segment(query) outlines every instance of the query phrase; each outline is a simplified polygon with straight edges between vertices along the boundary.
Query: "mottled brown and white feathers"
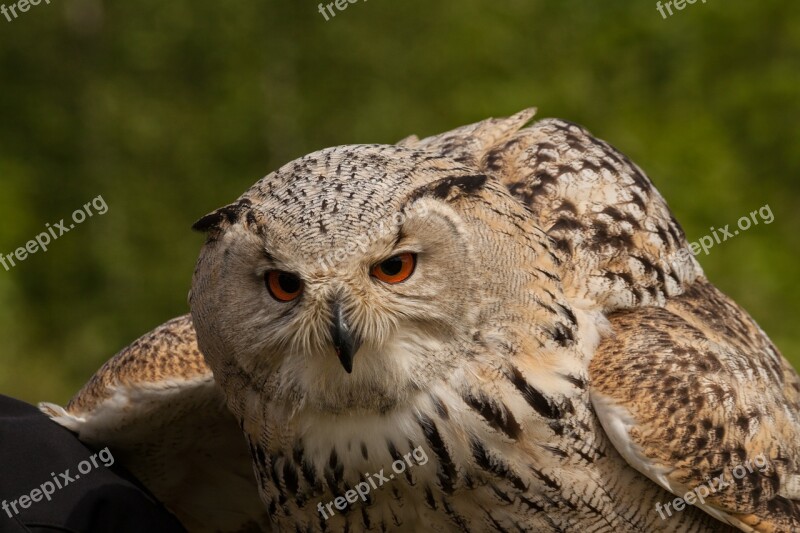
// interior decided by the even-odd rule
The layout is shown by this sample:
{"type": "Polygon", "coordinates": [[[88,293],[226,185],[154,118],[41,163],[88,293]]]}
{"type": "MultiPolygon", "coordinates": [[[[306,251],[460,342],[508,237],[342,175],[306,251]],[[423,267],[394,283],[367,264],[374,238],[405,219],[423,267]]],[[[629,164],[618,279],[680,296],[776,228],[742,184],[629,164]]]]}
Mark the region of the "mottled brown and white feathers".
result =
{"type": "Polygon", "coordinates": [[[640,168],[608,144],[591,136],[584,128],[561,120],[546,120],[516,131],[532,115],[524,112],[506,121],[487,121],[421,142],[471,159],[483,169],[494,173],[530,208],[539,226],[546,229],[569,266],[563,280],[566,294],[575,299],[588,299],[599,305],[610,320],[614,333],[605,338],[591,362],[591,381],[598,414],[607,428],[616,422],[615,413],[632,416],[620,446],[632,446],[625,456],[633,466],[678,495],[723,476],[731,485],[710,497],[706,512],[745,530],[792,531],[800,527],[800,415],[800,383],[798,376],[752,319],[706,280],[688,248],[683,233],[662,198],[640,168]],[[753,457],[765,456],[769,466],[763,471],[752,468],[753,457]],[[740,481],[737,476],[748,463],[747,478],[740,481]]]}
{"type": "Polygon", "coordinates": [[[706,280],[699,281],[661,308],[621,311],[610,316],[614,334],[602,343],[590,366],[596,406],[610,435],[617,426],[624,430],[618,446],[632,465],[675,494],[681,495],[703,484],[715,488],[701,507],[709,513],[746,531],[797,531],[800,526],[800,429],[797,422],[800,409],[800,379],[750,317],[739,307],[706,280]]]}
{"type": "Polygon", "coordinates": [[[258,498],[249,453],[240,429],[225,406],[223,396],[198,349],[191,317],[183,316],[170,321],[138,339],[107,362],[64,408],[51,404],[42,404],[41,409],[56,421],[76,433],[82,441],[98,447],[108,447],[115,459],[129,470],[191,531],[268,531],[268,520],[258,498]]]}
{"type": "Polygon", "coordinates": [[[551,118],[528,126],[533,110],[505,119],[492,119],[423,140],[411,137],[396,145],[339,146],[304,156],[262,179],[235,202],[202,218],[195,227],[209,233],[195,272],[190,300],[199,343],[234,420],[245,432],[264,508],[278,531],[683,531],[793,531],[800,528],[800,413],[798,376],[749,316],[707,282],[665,202],[641,170],[620,153],[579,126],[551,118]],[[343,509],[323,507],[414,451],[427,457],[343,509]],[[700,505],[662,515],[657,508],[723,474],[733,483],[700,505]],[[416,256],[416,269],[403,283],[385,284],[370,274],[377,263],[405,252],[416,256]],[[279,302],[264,284],[269,272],[291,273],[300,297],[279,302]],[[738,481],[733,471],[762,455],[769,466],[738,481]],[[351,369],[341,357],[343,345],[354,349],[351,369]]]}
{"type": "Polygon", "coordinates": [[[563,280],[564,291],[572,298],[590,300],[602,306],[604,311],[648,305],[663,305],[667,297],[680,294],[683,288],[702,275],[702,271],[687,248],[683,232],[661,196],[641,169],[607,143],[594,137],[580,126],[558,119],[543,120],[523,129],[535,112],[530,109],[507,119],[492,119],[420,141],[418,146],[447,154],[455,159],[467,160],[506,185],[512,194],[530,208],[535,224],[547,232],[557,250],[565,255],[570,266],[563,280]]]}

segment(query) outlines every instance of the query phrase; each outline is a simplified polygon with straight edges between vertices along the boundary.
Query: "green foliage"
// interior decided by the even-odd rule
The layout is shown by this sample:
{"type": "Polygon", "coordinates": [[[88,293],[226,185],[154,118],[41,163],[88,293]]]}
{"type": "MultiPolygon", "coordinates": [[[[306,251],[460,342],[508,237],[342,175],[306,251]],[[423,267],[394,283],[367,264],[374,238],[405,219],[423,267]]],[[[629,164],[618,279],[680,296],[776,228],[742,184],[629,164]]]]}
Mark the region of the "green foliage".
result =
{"type": "Polygon", "coordinates": [[[800,6],[781,1],[695,3],[664,21],[652,2],[484,1],[361,0],[326,23],[312,2],[109,1],[67,0],[35,7],[11,23],[0,17],[0,253],[7,254],[100,194],[110,210],[86,222],[8,272],[0,270],[0,391],[31,401],[64,401],[116,350],[170,317],[187,312],[186,295],[202,236],[189,232],[193,220],[237,197],[259,177],[295,157],[332,144],[393,142],[412,133],[426,135],[487,117],[506,115],[535,104],[543,115],[578,121],[625,152],[648,172],[670,204],[692,241],[768,203],[776,218],[771,225],[758,225],[699,257],[709,278],[749,310],[794,364],[800,364],[800,329],[793,326],[800,309],[798,210],[800,158],[800,6]]]}

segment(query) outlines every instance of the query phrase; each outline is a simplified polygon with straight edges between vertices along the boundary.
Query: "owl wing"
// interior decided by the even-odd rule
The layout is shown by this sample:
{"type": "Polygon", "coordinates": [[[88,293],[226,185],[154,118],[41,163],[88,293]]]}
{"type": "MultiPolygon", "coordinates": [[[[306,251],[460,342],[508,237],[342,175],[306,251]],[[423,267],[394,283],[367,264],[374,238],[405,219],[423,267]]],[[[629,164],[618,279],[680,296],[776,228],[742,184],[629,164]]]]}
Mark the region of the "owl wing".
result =
{"type": "Polygon", "coordinates": [[[235,419],[226,408],[223,396],[197,347],[191,316],[187,315],[171,320],[137,340],[104,364],[101,368],[65,408],[51,404],[41,404],[40,408],[54,420],[77,434],[82,441],[97,448],[108,447],[115,459],[130,471],[192,531],[269,531],[268,518],[260,499],[245,438],[235,419]]]}
{"type": "Polygon", "coordinates": [[[589,374],[595,411],[611,440],[630,465],[677,496],[720,479],[723,484],[700,505],[709,515],[747,531],[800,531],[800,378],[749,316],[707,281],[687,245],[684,233],[665,202],[642,170],[617,150],[576,124],[549,118],[527,126],[536,111],[527,110],[507,118],[491,119],[421,140],[409,137],[402,144],[441,153],[473,166],[503,182],[516,197],[529,208],[536,224],[547,232],[564,263],[563,288],[570,300],[601,311],[609,320],[612,331],[593,356],[589,374]]]}
{"type": "MultiPolygon", "coordinates": [[[[590,364],[591,397],[597,414],[611,441],[631,466],[680,498],[691,491],[696,491],[685,500],[697,505],[716,518],[749,532],[800,531],[800,378],[747,313],[704,279],[692,285],[681,295],[669,300],[665,306],[613,312],[609,317],[614,333],[602,341],[590,364]]],[[[672,515],[681,509],[668,508],[672,515]]]]}

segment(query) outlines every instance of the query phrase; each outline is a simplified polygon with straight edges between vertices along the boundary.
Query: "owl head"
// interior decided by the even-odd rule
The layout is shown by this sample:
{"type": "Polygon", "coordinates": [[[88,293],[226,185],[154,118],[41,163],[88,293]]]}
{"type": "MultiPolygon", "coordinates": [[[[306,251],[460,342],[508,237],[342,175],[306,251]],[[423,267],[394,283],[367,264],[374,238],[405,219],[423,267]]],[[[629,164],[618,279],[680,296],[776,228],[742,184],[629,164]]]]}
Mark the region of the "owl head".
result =
{"type": "Polygon", "coordinates": [[[433,153],[396,146],[361,145],[331,148],[305,156],[264,177],[235,202],[202,218],[193,227],[208,234],[193,277],[190,304],[201,350],[223,386],[228,375],[246,376],[251,387],[274,401],[331,412],[390,409],[437,381],[464,369],[465,362],[480,355],[483,347],[499,335],[492,325],[503,323],[516,306],[525,306],[557,290],[536,270],[556,268],[544,234],[529,223],[530,214],[500,183],[472,167],[433,153]]]}

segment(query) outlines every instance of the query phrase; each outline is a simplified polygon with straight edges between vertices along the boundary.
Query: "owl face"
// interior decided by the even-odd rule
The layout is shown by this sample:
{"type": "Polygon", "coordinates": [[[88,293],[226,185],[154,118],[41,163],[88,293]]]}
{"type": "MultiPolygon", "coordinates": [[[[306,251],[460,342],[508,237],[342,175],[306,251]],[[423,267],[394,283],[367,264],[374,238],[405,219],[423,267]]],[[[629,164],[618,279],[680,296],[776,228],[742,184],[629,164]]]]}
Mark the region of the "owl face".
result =
{"type": "Polygon", "coordinates": [[[235,203],[201,219],[196,226],[210,233],[199,259],[190,300],[200,346],[216,374],[235,368],[254,378],[254,387],[274,399],[335,412],[357,409],[389,409],[425,387],[427,383],[457,371],[479,325],[482,303],[489,300],[491,285],[476,274],[487,269],[485,258],[493,253],[481,245],[481,225],[460,204],[471,195],[491,194],[494,187],[487,178],[446,159],[396,147],[337,147],[304,157],[267,176],[235,203]]]}

